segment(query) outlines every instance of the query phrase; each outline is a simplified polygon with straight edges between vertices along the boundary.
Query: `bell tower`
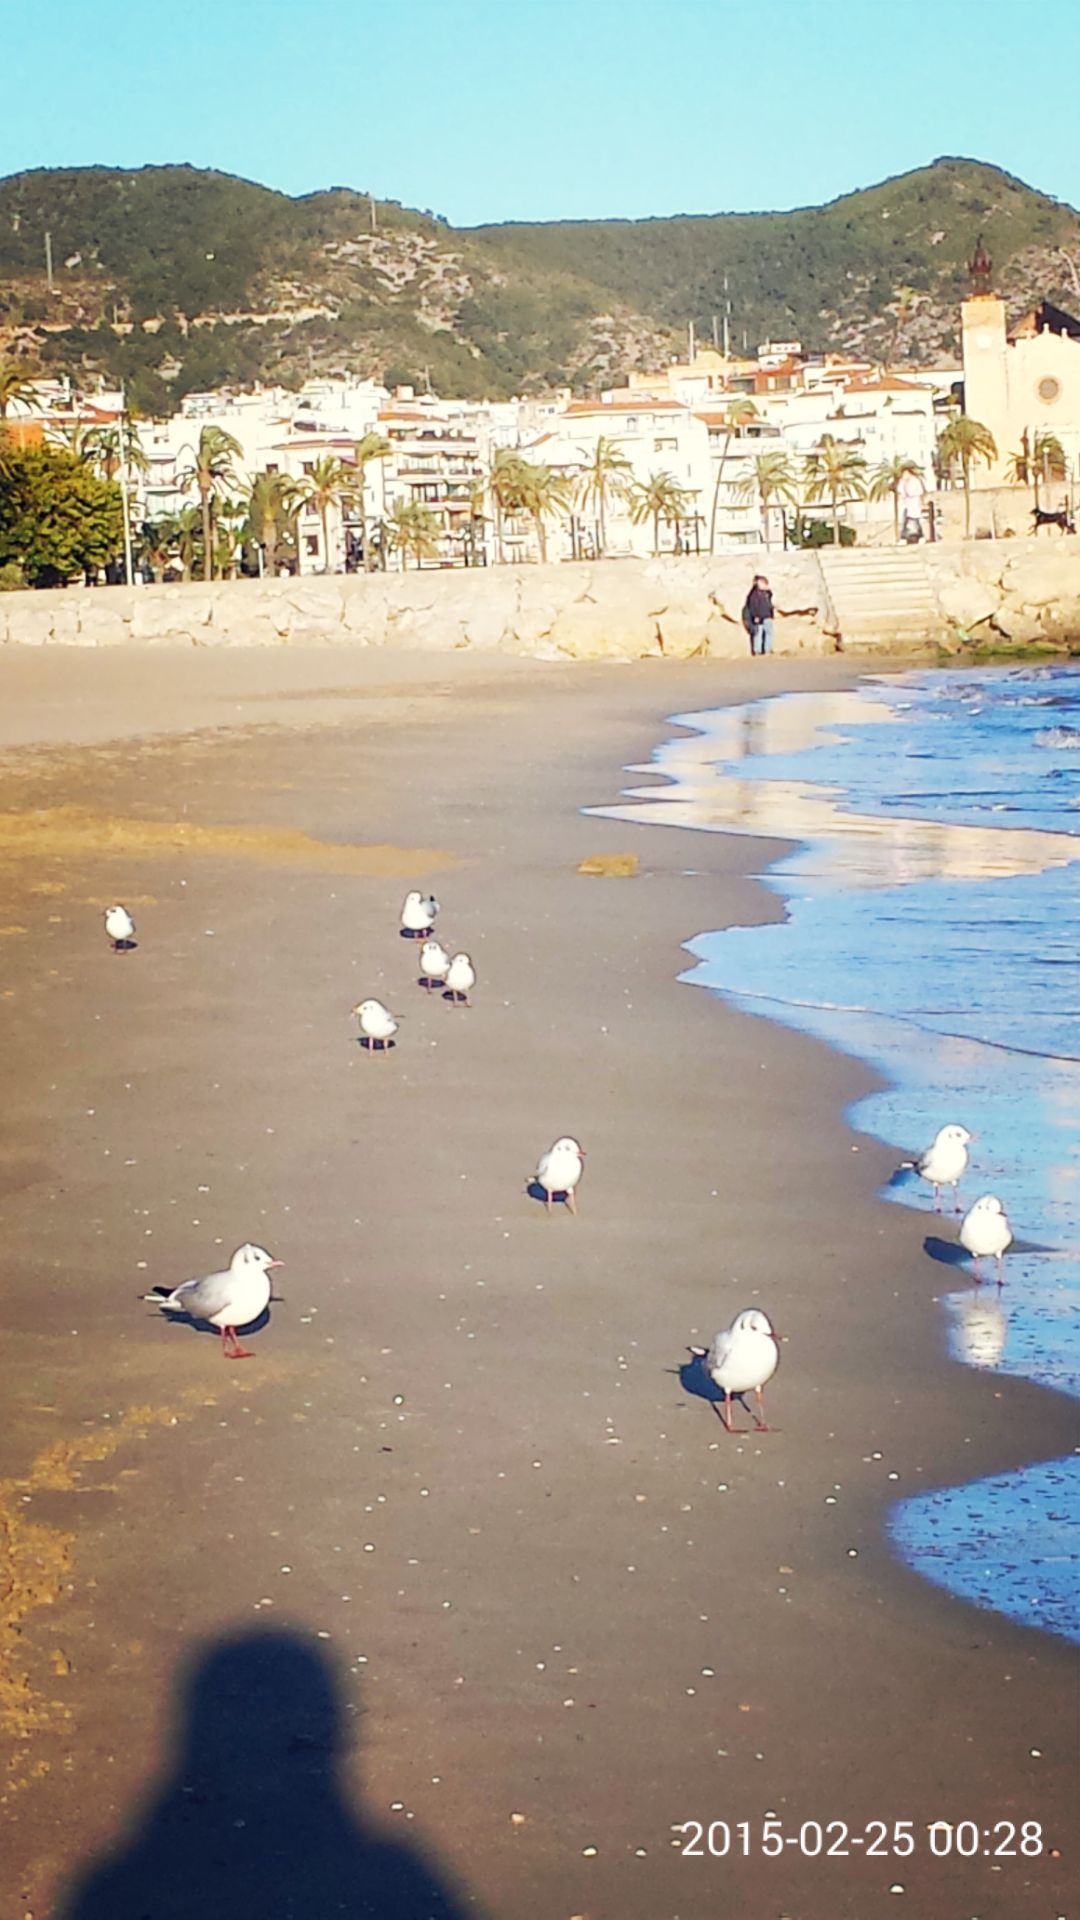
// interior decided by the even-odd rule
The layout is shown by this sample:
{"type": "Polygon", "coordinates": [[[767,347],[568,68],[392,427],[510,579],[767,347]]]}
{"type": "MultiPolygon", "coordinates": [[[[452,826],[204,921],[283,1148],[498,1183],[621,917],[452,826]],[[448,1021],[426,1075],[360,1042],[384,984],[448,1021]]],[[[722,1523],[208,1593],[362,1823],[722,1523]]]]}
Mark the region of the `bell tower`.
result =
{"type": "Polygon", "coordinates": [[[1009,452],[1010,416],[1008,349],[1005,302],[992,291],[992,262],[980,238],[969,267],[972,288],[962,307],[962,348],[965,414],[988,428],[995,440],[999,457],[990,470],[984,470],[986,482],[995,484],[1002,477],[1009,452]]]}

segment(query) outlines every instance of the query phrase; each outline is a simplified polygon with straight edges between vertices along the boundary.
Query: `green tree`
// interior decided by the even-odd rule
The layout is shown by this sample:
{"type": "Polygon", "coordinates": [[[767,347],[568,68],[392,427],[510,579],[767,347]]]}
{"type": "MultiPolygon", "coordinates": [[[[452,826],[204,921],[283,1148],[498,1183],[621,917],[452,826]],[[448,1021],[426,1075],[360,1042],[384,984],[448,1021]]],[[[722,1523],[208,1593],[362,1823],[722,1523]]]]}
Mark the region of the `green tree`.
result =
{"type": "Polygon", "coordinates": [[[193,504],[182,509],[177,519],[176,552],[181,565],[183,581],[190,581],[203,551],[202,543],[204,535],[203,517],[200,508],[193,504]]]}
{"type": "Polygon", "coordinates": [[[909,475],[921,475],[921,468],[915,460],[907,456],[897,456],[892,459],[880,462],[869,477],[868,496],[870,500],[877,501],[891,496],[893,509],[894,537],[899,543],[899,492],[904,478],[909,475]]]}
{"type": "Polygon", "coordinates": [[[524,492],[527,482],[527,464],[518,453],[508,449],[499,449],[494,456],[487,478],[487,489],[492,499],[495,517],[497,556],[500,563],[505,559],[504,544],[504,519],[508,515],[524,512],[524,492]]]}
{"type": "Polygon", "coordinates": [[[631,463],[608,436],[600,435],[597,440],[592,458],[583,469],[578,482],[582,504],[586,509],[591,500],[595,508],[597,523],[597,551],[601,556],[606,548],[606,534],[605,511],[609,499],[625,495],[631,482],[632,470],[631,463]]]}
{"type": "Polygon", "coordinates": [[[250,490],[247,507],[247,536],[261,551],[264,571],[272,578],[277,574],[279,548],[284,536],[293,531],[300,498],[297,486],[289,477],[280,473],[261,472],[255,477],[250,490]]]}
{"type": "Polygon", "coordinates": [[[62,584],[81,575],[92,575],[116,559],[123,549],[122,501],[118,487],[102,480],[68,453],[58,448],[40,446],[10,453],[0,485],[0,566],[13,562],[20,566],[28,583],[37,587],[62,584]]]}
{"type": "Polygon", "coordinates": [[[634,525],[641,524],[651,517],[653,524],[653,553],[660,554],[660,523],[671,524],[682,518],[690,501],[690,493],[680,486],[670,472],[660,471],[652,474],[646,481],[634,483],[630,497],[630,516],[634,525]]]}
{"type": "Polygon", "coordinates": [[[985,425],[961,413],[952,419],[938,440],[938,456],[941,467],[946,470],[958,465],[961,471],[965,506],[965,537],[970,537],[970,477],[972,466],[977,463],[991,465],[996,460],[998,450],[992,434],[985,425]]]}
{"type": "Polygon", "coordinates": [[[21,366],[13,360],[0,361],[0,422],[5,421],[10,407],[17,403],[34,410],[39,406],[36,390],[21,366]]]}
{"type": "Polygon", "coordinates": [[[748,397],[736,397],[728,403],[726,413],[725,438],[718,463],[713,493],[710,518],[709,545],[709,554],[715,553],[715,541],[721,484],[732,440],[752,418],[757,418],[757,409],[748,397]]]}
{"type": "Polygon", "coordinates": [[[806,501],[811,502],[829,499],[835,546],[840,544],[839,511],[842,504],[866,497],[866,459],[849,444],[835,439],[831,434],[821,436],[814,450],[807,456],[805,465],[806,501]]]}
{"type": "Polygon", "coordinates": [[[180,476],[180,485],[186,492],[193,484],[198,491],[202,530],[203,576],[208,582],[213,576],[214,520],[214,502],[220,488],[239,484],[232,463],[242,457],[242,450],[236,439],[221,427],[210,425],[202,427],[193,464],[180,476]]]}
{"type": "Polygon", "coordinates": [[[350,488],[352,481],[352,468],[335,455],[324,455],[315,460],[308,471],[297,483],[297,492],[300,500],[318,512],[322,529],[323,573],[332,572],[329,538],[329,514],[331,509],[350,488]]]}
{"type": "Polygon", "coordinates": [[[364,504],[367,465],[374,461],[384,461],[393,454],[392,442],[373,429],[364,434],[354,445],[354,464],[359,482],[358,489],[361,513],[364,525],[364,571],[373,571],[375,558],[372,543],[368,537],[367,520],[364,504]]]}
{"type": "Polygon", "coordinates": [[[436,515],[424,503],[414,500],[399,500],[385,523],[386,537],[392,549],[401,553],[404,571],[408,554],[412,555],[418,568],[422,559],[438,557],[440,549],[440,524],[436,515]]]}
{"type": "Polygon", "coordinates": [[[518,478],[518,492],[521,509],[532,518],[536,532],[541,564],[547,562],[547,521],[568,510],[572,493],[572,482],[568,476],[556,472],[546,465],[522,462],[518,478]]]}
{"type": "Polygon", "coordinates": [[[889,364],[895,364],[901,343],[920,298],[915,288],[909,285],[898,286],[892,306],[893,320],[889,333],[888,350],[889,364]]]}
{"type": "Polygon", "coordinates": [[[1008,476],[1013,483],[1023,485],[1031,484],[1033,488],[1033,504],[1037,511],[1040,505],[1039,492],[1040,480],[1045,484],[1055,477],[1063,477],[1066,470],[1066,458],[1059,438],[1049,430],[1038,430],[1031,436],[1026,429],[1022,436],[1020,448],[1009,457],[1008,476]]]}
{"type": "Polygon", "coordinates": [[[165,516],[156,521],[145,523],[136,545],[136,559],[138,564],[149,569],[154,581],[161,581],[167,569],[176,555],[179,536],[179,523],[176,516],[165,516]]]}
{"type": "Polygon", "coordinates": [[[766,548],[770,547],[770,513],[774,502],[784,502],[797,507],[799,500],[798,479],[787,452],[777,450],[758,455],[755,459],[753,471],[739,485],[738,491],[744,500],[758,499],[766,548]]]}

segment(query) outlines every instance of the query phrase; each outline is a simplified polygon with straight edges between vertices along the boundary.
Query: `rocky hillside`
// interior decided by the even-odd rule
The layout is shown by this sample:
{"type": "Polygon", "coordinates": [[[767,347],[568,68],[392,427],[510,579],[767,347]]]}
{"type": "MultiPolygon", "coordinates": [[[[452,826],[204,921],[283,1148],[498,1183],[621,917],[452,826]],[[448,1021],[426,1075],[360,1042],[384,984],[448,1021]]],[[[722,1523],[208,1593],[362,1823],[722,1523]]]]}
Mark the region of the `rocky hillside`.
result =
{"type": "Polygon", "coordinates": [[[42,368],[125,378],[137,403],[151,409],[192,388],[272,377],[296,384],[312,371],[348,367],[465,396],[501,396],[565,385],[595,390],[629,366],[660,362],[684,342],[690,319],[705,339],[729,300],[732,343],[798,336],[808,347],[840,346],[917,363],[952,349],[967,260],[980,233],[994,258],[997,281],[1016,312],[1044,297],[1080,308],[1080,219],[1075,211],[984,163],[949,158],[821,207],[790,212],[452,229],[440,219],[340,187],[297,199],[230,176],[184,167],[34,171],[0,179],[0,348],[42,368]],[[52,259],[52,288],[46,272],[46,234],[52,259]]]}

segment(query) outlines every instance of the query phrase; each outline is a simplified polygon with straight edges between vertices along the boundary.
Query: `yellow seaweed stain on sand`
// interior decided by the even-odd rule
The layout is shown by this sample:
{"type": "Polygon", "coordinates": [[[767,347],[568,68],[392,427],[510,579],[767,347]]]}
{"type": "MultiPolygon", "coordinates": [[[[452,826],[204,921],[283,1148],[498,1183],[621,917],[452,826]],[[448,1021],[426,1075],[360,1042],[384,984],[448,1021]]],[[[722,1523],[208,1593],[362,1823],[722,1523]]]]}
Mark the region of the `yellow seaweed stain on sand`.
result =
{"type": "Polygon", "coordinates": [[[578,863],[577,872],[581,875],[597,877],[636,877],[639,871],[639,860],[637,855],[632,853],[610,853],[590,855],[578,863]]]}
{"type": "MultiPolygon", "coordinates": [[[[66,1708],[39,1696],[30,1668],[35,1656],[25,1637],[26,1622],[38,1609],[54,1605],[71,1579],[76,1535],[32,1518],[27,1503],[37,1492],[76,1492],[85,1468],[105,1461],[126,1443],[143,1438],[155,1427],[174,1425],[191,1418],[199,1404],[210,1404],[202,1390],[191,1390],[174,1406],[133,1405],[118,1418],[74,1438],[54,1441],[35,1458],[26,1476],[0,1482],[0,1730],[10,1744],[3,1785],[7,1792],[18,1790],[47,1769],[47,1763],[32,1759],[27,1746],[33,1735],[53,1725],[66,1708]]],[[[48,1660],[54,1676],[71,1671],[67,1655],[57,1649],[48,1660]]]]}
{"type": "Polygon", "coordinates": [[[380,877],[437,871],[455,863],[454,856],[442,850],[382,844],[333,843],[317,840],[298,829],[236,825],[209,825],[185,821],[144,819],[98,814],[74,805],[0,814],[0,855],[36,860],[82,853],[146,855],[195,854],[340,873],[380,877]]]}

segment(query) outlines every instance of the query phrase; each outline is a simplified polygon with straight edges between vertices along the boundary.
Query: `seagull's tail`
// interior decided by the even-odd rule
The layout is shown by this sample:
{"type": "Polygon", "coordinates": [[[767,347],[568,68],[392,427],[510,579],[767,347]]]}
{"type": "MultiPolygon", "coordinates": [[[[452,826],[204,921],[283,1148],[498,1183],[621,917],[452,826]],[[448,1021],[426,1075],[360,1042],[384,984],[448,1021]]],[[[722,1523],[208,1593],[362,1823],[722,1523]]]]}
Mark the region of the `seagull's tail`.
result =
{"type": "Polygon", "coordinates": [[[163,1307],[174,1299],[173,1290],[159,1285],[145,1295],[141,1296],[142,1300],[163,1307]]]}
{"type": "Polygon", "coordinates": [[[905,1160],[900,1162],[897,1171],[912,1170],[919,1171],[919,1162],[912,1160],[905,1160]]]}
{"type": "Polygon", "coordinates": [[[688,1345],[687,1350],[692,1356],[700,1358],[706,1358],[709,1349],[694,1345],[688,1345]]]}

